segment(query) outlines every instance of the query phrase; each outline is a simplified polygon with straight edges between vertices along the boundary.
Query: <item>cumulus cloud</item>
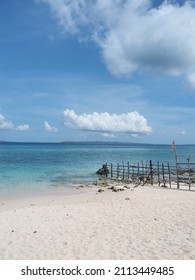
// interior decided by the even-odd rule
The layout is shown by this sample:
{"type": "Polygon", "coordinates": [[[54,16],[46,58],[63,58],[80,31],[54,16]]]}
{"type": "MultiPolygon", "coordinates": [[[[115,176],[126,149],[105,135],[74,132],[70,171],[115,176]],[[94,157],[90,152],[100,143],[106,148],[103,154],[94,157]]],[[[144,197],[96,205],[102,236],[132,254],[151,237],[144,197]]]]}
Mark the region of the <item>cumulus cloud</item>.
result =
{"type": "Polygon", "coordinates": [[[0,115],[0,130],[8,130],[13,128],[14,126],[12,122],[8,120],[6,120],[6,119],[1,113],[0,115]]]}
{"type": "Polygon", "coordinates": [[[137,70],[145,70],[158,71],[173,75],[186,75],[189,81],[194,88],[195,62],[195,14],[194,1],[187,0],[182,4],[174,0],[164,0],[161,5],[156,6],[152,5],[157,1],[147,0],[93,0],[95,1],[79,0],[70,1],[64,0],[37,0],[35,1],[47,3],[65,32],[76,34],[80,37],[88,36],[98,44],[101,49],[104,60],[110,72],[117,76],[126,75],[130,75],[137,70]]]}
{"type": "Polygon", "coordinates": [[[44,125],[45,130],[49,132],[54,133],[58,132],[58,129],[54,127],[53,127],[46,121],[45,120],[44,125]]]}
{"type": "Polygon", "coordinates": [[[20,125],[16,127],[16,130],[19,131],[23,132],[26,131],[30,131],[30,126],[27,124],[23,124],[25,125],[20,125]]]}
{"type": "Polygon", "coordinates": [[[81,130],[89,131],[93,131],[105,133],[112,133],[116,132],[118,133],[143,134],[149,134],[151,131],[151,127],[148,126],[147,121],[144,117],[137,112],[130,112],[126,114],[116,115],[118,114],[110,114],[106,112],[104,113],[97,113],[95,112],[91,114],[87,114],[85,113],[81,115],[78,115],[72,110],[67,109],[63,112],[64,116],[64,125],[71,128],[81,130]]]}
{"type": "Polygon", "coordinates": [[[1,113],[0,116],[0,130],[10,130],[12,129],[18,131],[30,131],[30,126],[28,124],[20,125],[16,127],[15,126],[12,122],[13,121],[7,120],[1,113]]]}

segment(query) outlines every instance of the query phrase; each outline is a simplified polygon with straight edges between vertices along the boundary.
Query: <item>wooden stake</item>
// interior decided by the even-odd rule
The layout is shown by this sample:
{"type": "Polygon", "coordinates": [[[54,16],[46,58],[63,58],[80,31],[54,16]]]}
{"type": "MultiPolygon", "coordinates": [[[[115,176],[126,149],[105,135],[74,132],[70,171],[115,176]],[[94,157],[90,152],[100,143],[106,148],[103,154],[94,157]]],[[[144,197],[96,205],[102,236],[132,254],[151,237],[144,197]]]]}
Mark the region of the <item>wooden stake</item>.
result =
{"type": "Polygon", "coordinates": [[[168,161],[168,166],[169,180],[169,185],[171,189],[171,176],[170,165],[168,161]]]}
{"type": "Polygon", "coordinates": [[[187,159],[188,164],[189,178],[189,190],[191,190],[191,176],[190,163],[190,156],[188,156],[187,159]]]}
{"type": "Polygon", "coordinates": [[[152,186],[153,184],[153,173],[152,160],[150,160],[150,182],[152,186]]]}
{"type": "Polygon", "coordinates": [[[164,163],[162,163],[162,168],[163,182],[165,187],[165,177],[164,174],[165,176],[164,171],[164,163]]]}
{"type": "Polygon", "coordinates": [[[130,169],[129,162],[127,163],[128,171],[128,180],[130,176],[130,169]]]}
{"type": "Polygon", "coordinates": [[[160,172],[159,161],[157,162],[158,174],[158,184],[160,187],[160,172]]]}
{"type": "Polygon", "coordinates": [[[117,179],[119,176],[119,164],[117,162],[117,179]]]}
{"type": "Polygon", "coordinates": [[[175,152],[176,167],[176,171],[177,181],[177,189],[181,188],[179,186],[179,179],[178,166],[178,158],[175,152]]]}

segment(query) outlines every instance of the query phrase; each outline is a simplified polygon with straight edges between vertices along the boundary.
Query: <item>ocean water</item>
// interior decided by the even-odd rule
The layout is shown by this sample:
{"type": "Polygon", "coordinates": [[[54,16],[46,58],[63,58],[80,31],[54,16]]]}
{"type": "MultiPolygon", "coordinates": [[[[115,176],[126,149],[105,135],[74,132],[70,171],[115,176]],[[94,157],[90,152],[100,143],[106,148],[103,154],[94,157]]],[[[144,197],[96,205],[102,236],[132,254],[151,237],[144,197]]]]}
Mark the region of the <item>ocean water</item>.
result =
{"type": "MultiPolygon", "coordinates": [[[[57,144],[19,143],[0,143],[0,194],[9,194],[15,191],[38,191],[60,187],[65,188],[70,187],[76,183],[84,183],[98,180],[99,176],[95,173],[105,162],[119,163],[128,161],[131,163],[150,160],[165,162],[175,162],[174,154],[171,149],[171,145],[130,144],[126,143],[112,144],[105,143],[97,144],[93,143],[89,144],[67,144],[61,143],[57,144]]],[[[177,155],[184,160],[186,156],[190,155],[193,157],[195,154],[195,145],[182,145],[177,147],[177,155]]]]}

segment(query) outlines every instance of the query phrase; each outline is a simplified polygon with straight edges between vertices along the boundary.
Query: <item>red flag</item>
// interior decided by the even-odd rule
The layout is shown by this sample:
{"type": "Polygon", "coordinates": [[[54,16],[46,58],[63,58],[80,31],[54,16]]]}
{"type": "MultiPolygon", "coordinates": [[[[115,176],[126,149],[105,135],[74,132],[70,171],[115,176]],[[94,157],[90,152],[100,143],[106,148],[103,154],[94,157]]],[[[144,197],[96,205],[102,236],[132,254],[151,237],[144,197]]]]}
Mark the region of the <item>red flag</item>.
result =
{"type": "Polygon", "coordinates": [[[175,153],[176,152],[175,141],[173,139],[172,147],[172,151],[175,153]]]}

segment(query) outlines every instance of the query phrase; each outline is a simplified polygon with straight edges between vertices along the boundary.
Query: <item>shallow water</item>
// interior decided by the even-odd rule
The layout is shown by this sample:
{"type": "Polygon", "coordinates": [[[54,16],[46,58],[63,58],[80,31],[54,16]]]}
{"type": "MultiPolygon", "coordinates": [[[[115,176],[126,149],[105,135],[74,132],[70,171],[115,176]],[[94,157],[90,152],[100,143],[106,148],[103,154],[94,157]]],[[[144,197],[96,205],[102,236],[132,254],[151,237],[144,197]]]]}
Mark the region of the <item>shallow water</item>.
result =
{"type": "MultiPolygon", "coordinates": [[[[105,162],[112,163],[129,162],[131,163],[150,160],[165,162],[175,162],[174,152],[171,149],[171,145],[159,145],[137,144],[81,144],[59,144],[27,143],[23,144],[7,143],[0,143],[0,191],[5,193],[15,191],[27,191],[27,188],[34,192],[49,188],[64,187],[70,186],[75,183],[83,183],[98,180],[99,176],[95,173],[105,162]]],[[[182,161],[186,160],[186,156],[191,155],[195,155],[195,145],[183,145],[177,147],[177,154],[182,161]]]]}

